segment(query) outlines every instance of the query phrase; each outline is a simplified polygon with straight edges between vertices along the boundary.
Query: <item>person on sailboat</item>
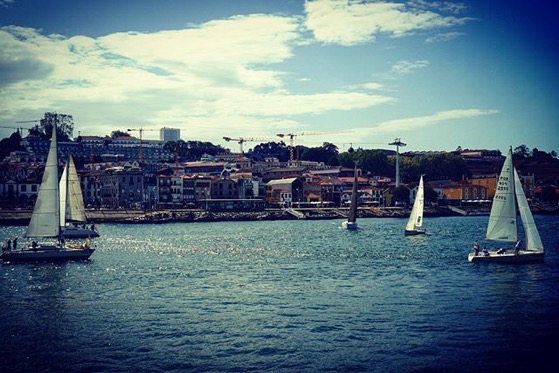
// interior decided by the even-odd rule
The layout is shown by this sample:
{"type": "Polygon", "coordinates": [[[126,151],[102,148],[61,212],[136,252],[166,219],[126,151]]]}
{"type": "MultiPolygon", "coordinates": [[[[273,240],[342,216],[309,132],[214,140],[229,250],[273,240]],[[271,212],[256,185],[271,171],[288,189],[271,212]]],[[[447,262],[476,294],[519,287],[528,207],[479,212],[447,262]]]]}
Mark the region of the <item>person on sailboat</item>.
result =
{"type": "Polygon", "coordinates": [[[519,255],[519,252],[522,248],[522,240],[518,240],[515,246],[514,255],[519,255]]]}
{"type": "Polygon", "coordinates": [[[59,239],[59,245],[62,247],[64,247],[65,243],[65,239],[63,231],[61,230],[59,234],[58,241],[59,239]]]}
{"type": "Polygon", "coordinates": [[[473,248],[475,255],[476,256],[478,256],[479,252],[479,242],[476,240],[474,243],[473,248]]]}
{"type": "Polygon", "coordinates": [[[15,237],[13,241],[13,249],[14,251],[17,250],[17,245],[18,237],[15,237]]]}

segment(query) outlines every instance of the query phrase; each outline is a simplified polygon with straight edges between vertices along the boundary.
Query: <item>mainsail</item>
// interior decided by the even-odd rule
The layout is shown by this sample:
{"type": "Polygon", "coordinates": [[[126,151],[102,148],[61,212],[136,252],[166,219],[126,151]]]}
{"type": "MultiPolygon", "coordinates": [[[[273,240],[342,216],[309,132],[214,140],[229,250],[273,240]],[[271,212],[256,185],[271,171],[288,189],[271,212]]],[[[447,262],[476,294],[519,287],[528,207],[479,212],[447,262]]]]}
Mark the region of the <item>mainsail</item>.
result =
{"type": "Polygon", "coordinates": [[[52,131],[52,135],[43,177],[29,225],[25,235],[27,237],[57,237],[60,231],[60,216],[59,193],[58,168],[57,140],[56,129],[56,125],[54,125],[52,131]]]}
{"type": "Polygon", "coordinates": [[[421,176],[416,196],[412,210],[405,229],[411,231],[416,229],[422,226],[423,215],[424,207],[424,189],[423,176],[421,176]]]}
{"type": "Polygon", "coordinates": [[[486,233],[486,239],[490,240],[514,242],[518,240],[516,221],[516,213],[514,177],[514,169],[512,163],[512,150],[510,148],[506,158],[498,180],[496,191],[493,201],[486,233]]]}

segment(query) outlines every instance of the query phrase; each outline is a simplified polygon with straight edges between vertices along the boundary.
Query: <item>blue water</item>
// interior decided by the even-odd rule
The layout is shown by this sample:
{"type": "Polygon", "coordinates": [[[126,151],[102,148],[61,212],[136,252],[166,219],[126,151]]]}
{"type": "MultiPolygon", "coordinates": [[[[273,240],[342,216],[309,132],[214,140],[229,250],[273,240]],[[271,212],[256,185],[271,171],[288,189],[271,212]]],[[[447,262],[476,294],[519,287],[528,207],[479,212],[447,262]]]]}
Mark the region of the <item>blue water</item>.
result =
{"type": "MultiPolygon", "coordinates": [[[[0,365],[3,371],[172,372],[273,372],[364,371],[368,372],[493,371],[545,371],[544,364],[557,361],[554,345],[559,338],[559,216],[535,216],[546,250],[545,264],[515,265],[468,264],[467,255],[475,238],[483,238],[487,217],[432,218],[424,220],[430,236],[403,237],[404,219],[360,219],[361,230],[355,232],[340,230],[341,220],[207,223],[144,225],[100,224],[101,238],[96,240],[97,250],[88,262],[57,264],[1,264],[0,269],[0,365]]],[[[25,227],[0,227],[0,239],[23,235],[25,227]]]]}

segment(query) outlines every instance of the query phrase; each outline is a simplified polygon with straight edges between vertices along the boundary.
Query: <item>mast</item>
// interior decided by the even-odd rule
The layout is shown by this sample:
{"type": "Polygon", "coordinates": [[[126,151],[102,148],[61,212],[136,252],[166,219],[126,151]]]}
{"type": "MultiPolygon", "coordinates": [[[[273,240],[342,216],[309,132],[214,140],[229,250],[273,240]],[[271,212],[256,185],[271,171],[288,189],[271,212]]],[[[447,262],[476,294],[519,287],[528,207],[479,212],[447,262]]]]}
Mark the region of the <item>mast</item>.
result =
{"type": "Polygon", "coordinates": [[[358,189],[357,187],[358,185],[357,162],[355,162],[354,175],[354,177],[352,189],[352,194],[350,208],[348,216],[348,222],[355,222],[357,217],[357,195],[358,189]]]}

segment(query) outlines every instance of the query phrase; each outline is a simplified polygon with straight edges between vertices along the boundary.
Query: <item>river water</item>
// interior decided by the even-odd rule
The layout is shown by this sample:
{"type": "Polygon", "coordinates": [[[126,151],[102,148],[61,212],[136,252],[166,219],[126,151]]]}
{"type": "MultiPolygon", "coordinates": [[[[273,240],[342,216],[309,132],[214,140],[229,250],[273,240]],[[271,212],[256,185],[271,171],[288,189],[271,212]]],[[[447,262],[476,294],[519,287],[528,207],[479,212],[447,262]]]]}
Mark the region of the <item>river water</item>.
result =
{"type": "MultiPolygon", "coordinates": [[[[545,264],[515,265],[468,264],[467,255],[475,239],[483,238],[487,216],[432,218],[424,220],[429,236],[404,237],[405,220],[396,218],[360,219],[360,230],[353,232],[339,229],[342,220],[188,223],[145,225],[101,224],[99,228],[102,236],[95,241],[97,250],[88,262],[56,264],[1,264],[0,269],[0,340],[2,344],[0,363],[3,371],[172,372],[312,372],[335,371],[397,372],[546,371],[546,363],[555,363],[554,346],[559,338],[559,216],[535,216],[546,251],[545,264]]],[[[3,240],[24,234],[25,227],[0,227],[0,236],[3,240]]]]}

